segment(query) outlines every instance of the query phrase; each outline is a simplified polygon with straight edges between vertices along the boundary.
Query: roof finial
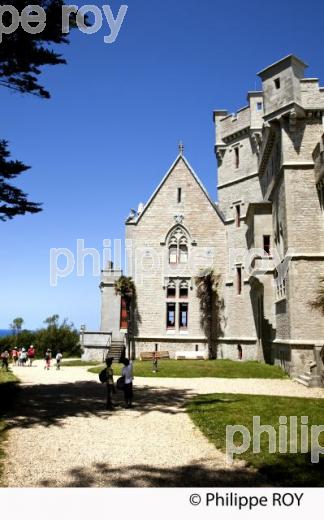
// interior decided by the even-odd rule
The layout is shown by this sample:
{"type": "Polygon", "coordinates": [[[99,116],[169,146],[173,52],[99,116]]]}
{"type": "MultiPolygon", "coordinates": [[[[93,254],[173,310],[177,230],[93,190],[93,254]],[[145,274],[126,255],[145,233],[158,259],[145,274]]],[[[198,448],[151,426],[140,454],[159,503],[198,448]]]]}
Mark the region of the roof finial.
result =
{"type": "Polygon", "coordinates": [[[184,145],[181,140],[179,143],[179,152],[182,157],[184,153],[184,145]]]}

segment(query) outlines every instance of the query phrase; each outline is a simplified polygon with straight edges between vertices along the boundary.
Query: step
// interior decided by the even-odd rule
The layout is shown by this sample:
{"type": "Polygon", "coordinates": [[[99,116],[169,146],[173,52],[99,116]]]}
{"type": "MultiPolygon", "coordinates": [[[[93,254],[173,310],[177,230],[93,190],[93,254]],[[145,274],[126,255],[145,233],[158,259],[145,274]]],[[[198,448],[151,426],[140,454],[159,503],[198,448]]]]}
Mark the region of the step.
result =
{"type": "Polygon", "coordinates": [[[311,386],[309,385],[309,381],[306,380],[306,381],[299,376],[300,377],[296,377],[292,380],[307,387],[311,386]]]}

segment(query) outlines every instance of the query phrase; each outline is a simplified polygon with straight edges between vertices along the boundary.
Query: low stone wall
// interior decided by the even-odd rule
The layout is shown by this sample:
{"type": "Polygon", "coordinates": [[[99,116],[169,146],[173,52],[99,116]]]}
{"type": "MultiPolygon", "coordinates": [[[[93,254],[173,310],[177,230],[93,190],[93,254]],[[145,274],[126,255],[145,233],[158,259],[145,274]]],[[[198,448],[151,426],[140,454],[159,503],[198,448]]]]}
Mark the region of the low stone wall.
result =
{"type": "Polygon", "coordinates": [[[108,353],[108,349],[104,348],[97,348],[85,347],[83,351],[82,358],[81,356],[82,361],[91,362],[104,362],[106,358],[108,353]]]}
{"type": "Polygon", "coordinates": [[[198,352],[204,353],[207,349],[207,345],[206,341],[188,341],[174,340],[173,338],[169,340],[167,339],[159,340],[154,339],[150,340],[147,339],[143,340],[135,340],[135,358],[139,360],[141,352],[152,352],[156,351],[156,344],[157,346],[157,351],[169,351],[171,359],[175,359],[176,352],[198,352]]]}
{"type": "Polygon", "coordinates": [[[314,351],[315,344],[304,345],[288,344],[276,342],[272,344],[272,358],[273,364],[279,366],[288,374],[292,377],[299,376],[309,369],[309,364],[315,362],[314,351]]]}
{"type": "Polygon", "coordinates": [[[224,359],[237,360],[239,359],[238,350],[238,345],[240,344],[242,348],[242,361],[258,361],[258,351],[256,343],[246,342],[240,340],[235,342],[222,342],[218,344],[217,355],[217,359],[224,359]]]}
{"type": "Polygon", "coordinates": [[[108,349],[111,343],[111,332],[90,332],[86,331],[80,335],[80,341],[82,348],[82,354],[81,359],[84,361],[96,361],[101,362],[105,360],[108,352],[108,349]]]}

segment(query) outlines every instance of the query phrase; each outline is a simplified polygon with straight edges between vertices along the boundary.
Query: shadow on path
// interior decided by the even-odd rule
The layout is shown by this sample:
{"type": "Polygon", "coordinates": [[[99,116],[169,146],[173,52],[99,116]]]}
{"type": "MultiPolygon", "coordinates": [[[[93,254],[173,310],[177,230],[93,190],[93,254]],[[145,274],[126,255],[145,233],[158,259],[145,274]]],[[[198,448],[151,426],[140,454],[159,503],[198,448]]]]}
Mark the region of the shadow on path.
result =
{"type": "MultiPolygon", "coordinates": [[[[108,416],[105,409],[106,391],[106,386],[92,381],[72,383],[37,385],[27,385],[20,387],[15,406],[11,412],[7,412],[6,417],[9,421],[7,428],[11,429],[16,427],[29,428],[36,424],[45,426],[58,425],[67,417],[90,417],[103,415],[108,416]]],[[[184,413],[186,401],[193,395],[191,391],[151,387],[150,386],[135,388],[134,410],[141,415],[154,411],[170,414],[184,413]]],[[[117,391],[113,398],[117,412],[123,408],[123,392],[117,391]]]]}
{"type": "Polygon", "coordinates": [[[62,485],[66,487],[182,487],[212,487],[235,486],[239,487],[250,486],[266,486],[266,480],[250,470],[244,468],[226,469],[217,469],[207,468],[205,464],[198,462],[189,466],[181,466],[173,468],[164,468],[145,465],[136,465],[118,469],[111,467],[106,464],[95,464],[87,469],[75,467],[68,472],[67,479],[65,483],[59,485],[55,482],[50,480],[44,480],[39,483],[40,486],[59,487],[62,485]]]}

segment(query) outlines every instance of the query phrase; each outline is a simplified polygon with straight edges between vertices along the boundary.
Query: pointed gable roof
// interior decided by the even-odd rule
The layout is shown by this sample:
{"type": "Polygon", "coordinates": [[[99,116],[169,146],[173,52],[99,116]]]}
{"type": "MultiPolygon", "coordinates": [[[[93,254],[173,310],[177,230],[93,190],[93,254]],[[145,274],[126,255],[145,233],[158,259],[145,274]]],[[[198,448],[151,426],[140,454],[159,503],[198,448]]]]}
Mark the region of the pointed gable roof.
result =
{"type": "Polygon", "coordinates": [[[218,215],[220,219],[224,222],[225,220],[224,216],[220,210],[215,202],[213,202],[204,186],[186,158],[183,154],[179,153],[177,157],[173,163],[148,201],[145,205],[142,212],[135,218],[126,222],[126,224],[136,224],[140,221],[142,217],[165,183],[168,178],[171,174],[179,162],[182,160],[186,166],[188,170],[204,194],[207,199],[218,215]]]}

